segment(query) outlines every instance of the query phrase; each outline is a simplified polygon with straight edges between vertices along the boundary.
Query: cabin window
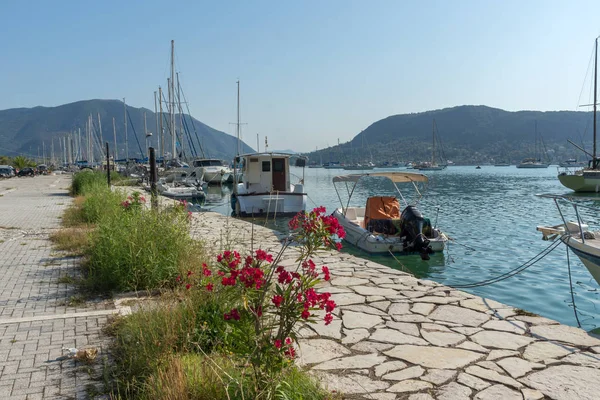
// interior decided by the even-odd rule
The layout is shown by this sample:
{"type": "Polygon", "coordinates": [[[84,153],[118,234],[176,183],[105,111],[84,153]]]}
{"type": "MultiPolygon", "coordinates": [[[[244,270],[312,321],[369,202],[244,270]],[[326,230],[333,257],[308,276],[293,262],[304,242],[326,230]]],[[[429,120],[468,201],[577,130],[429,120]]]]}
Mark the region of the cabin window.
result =
{"type": "Polygon", "coordinates": [[[250,158],[250,162],[258,162],[258,158],[250,158]]]}
{"type": "Polygon", "coordinates": [[[270,169],[271,164],[270,161],[263,161],[262,164],[262,172],[270,172],[271,167],[270,169]]]}

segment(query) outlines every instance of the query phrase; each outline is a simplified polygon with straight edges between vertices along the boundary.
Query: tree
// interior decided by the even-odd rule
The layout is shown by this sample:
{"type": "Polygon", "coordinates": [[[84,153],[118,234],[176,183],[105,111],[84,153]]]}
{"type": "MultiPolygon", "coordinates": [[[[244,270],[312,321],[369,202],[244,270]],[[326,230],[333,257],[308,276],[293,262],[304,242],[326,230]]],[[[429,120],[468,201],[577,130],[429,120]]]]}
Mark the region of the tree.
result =
{"type": "Polygon", "coordinates": [[[26,167],[31,166],[35,166],[35,162],[26,158],[27,157],[21,156],[17,156],[12,160],[12,164],[15,168],[20,170],[26,167]]]}

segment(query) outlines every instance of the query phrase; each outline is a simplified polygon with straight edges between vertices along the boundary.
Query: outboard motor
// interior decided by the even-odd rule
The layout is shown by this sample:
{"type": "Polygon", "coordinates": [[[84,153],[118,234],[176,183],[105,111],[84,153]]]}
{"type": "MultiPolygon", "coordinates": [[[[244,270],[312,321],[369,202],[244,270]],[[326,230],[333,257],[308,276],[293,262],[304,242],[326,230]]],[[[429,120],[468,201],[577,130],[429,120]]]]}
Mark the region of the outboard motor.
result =
{"type": "Polygon", "coordinates": [[[433,252],[430,246],[430,242],[425,235],[424,231],[426,223],[426,220],[416,206],[408,206],[402,211],[401,218],[401,231],[400,236],[405,238],[404,246],[407,250],[419,252],[423,260],[429,260],[429,254],[433,253],[433,252]]]}

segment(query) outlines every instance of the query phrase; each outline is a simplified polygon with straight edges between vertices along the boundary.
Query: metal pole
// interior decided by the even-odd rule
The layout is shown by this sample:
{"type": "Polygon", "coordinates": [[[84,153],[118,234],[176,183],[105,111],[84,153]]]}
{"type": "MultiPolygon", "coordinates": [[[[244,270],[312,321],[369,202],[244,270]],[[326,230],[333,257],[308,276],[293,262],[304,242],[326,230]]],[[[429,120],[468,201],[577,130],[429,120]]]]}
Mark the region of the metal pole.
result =
{"type": "Polygon", "coordinates": [[[107,180],[108,186],[110,189],[111,185],[110,168],[110,158],[109,145],[107,140],[106,145],[106,154],[107,172],[107,180]]]}
{"type": "Polygon", "coordinates": [[[124,108],[124,118],[125,138],[125,142],[126,164],[128,161],[129,156],[128,149],[128,144],[127,125],[127,111],[126,107],[125,98],[123,98],[124,108]]]}
{"type": "Polygon", "coordinates": [[[158,208],[157,187],[157,170],[155,153],[155,149],[151,146],[149,149],[150,174],[151,199],[151,206],[154,211],[158,208]]]}

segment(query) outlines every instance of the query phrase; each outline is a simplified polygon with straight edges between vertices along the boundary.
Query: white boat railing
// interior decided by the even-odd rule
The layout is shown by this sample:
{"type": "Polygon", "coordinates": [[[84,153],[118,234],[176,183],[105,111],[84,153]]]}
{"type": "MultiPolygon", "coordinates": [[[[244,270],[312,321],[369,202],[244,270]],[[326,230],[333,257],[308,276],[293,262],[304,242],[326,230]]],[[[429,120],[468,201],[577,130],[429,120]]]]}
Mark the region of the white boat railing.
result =
{"type": "Polygon", "coordinates": [[[582,244],[585,242],[584,226],[587,230],[588,225],[584,220],[580,211],[580,209],[592,210],[596,215],[600,215],[600,208],[584,205],[586,204],[579,204],[573,200],[586,201],[584,200],[600,201],[600,197],[586,197],[545,194],[538,195],[536,196],[544,198],[550,198],[553,200],[562,219],[565,233],[570,235],[573,231],[572,227],[574,223],[570,221],[566,218],[565,213],[561,207],[560,203],[563,203],[572,207],[574,211],[576,219],[576,225],[579,232],[582,244]]]}

